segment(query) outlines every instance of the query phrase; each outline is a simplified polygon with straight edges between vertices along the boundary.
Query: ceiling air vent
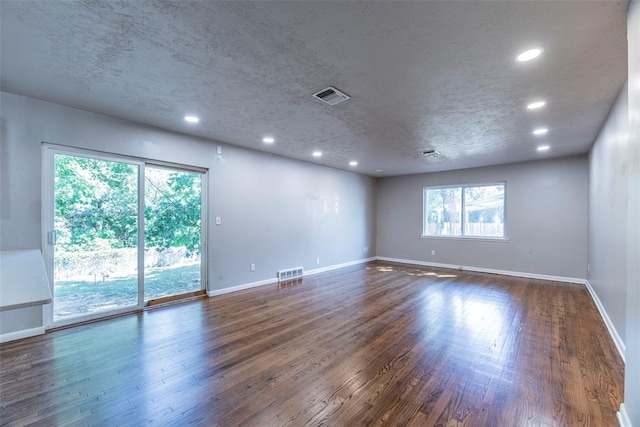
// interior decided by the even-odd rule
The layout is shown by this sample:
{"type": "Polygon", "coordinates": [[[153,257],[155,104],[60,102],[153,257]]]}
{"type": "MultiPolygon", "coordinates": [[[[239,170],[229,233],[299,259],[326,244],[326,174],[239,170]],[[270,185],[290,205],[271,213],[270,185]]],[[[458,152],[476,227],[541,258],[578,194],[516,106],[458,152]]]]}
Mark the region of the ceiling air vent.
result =
{"type": "Polygon", "coordinates": [[[439,152],[433,149],[431,149],[429,150],[423,151],[422,154],[426,157],[432,157],[436,156],[440,154],[439,152]]]}
{"type": "Polygon", "coordinates": [[[333,87],[329,87],[322,90],[312,95],[316,98],[330,105],[335,105],[351,98],[346,94],[333,87]]]}

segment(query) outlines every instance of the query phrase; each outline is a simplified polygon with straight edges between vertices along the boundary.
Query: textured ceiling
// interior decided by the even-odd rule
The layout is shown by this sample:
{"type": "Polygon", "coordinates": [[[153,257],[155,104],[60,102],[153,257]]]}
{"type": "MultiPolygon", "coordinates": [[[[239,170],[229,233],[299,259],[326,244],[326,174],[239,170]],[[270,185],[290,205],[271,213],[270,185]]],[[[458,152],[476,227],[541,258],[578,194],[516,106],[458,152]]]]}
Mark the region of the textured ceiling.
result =
{"type": "Polygon", "coordinates": [[[378,176],[446,170],[528,160],[587,152],[627,76],[626,39],[626,1],[576,2],[513,1],[475,2],[310,2],[116,1],[1,1],[1,84],[2,90],[224,142],[344,169],[350,160],[358,160],[357,172],[378,176]],[[335,106],[326,105],[310,96],[332,84],[353,98],[335,106]],[[544,48],[543,57],[528,63],[516,63],[515,55],[534,45],[544,48]],[[526,111],[526,103],[537,98],[547,99],[547,106],[539,111],[526,111]],[[202,122],[191,126],[182,120],[186,113],[198,114],[202,122]],[[550,128],[546,137],[534,137],[530,132],[539,125],[550,128]],[[431,147],[442,153],[436,158],[426,158],[419,153],[431,147]],[[264,135],[274,135],[276,143],[268,147],[261,142],[264,135]],[[536,145],[545,142],[552,147],[547,153],[536,152],[536,145]],[[325,153],[319,161],[310,156],[317,148],[325,153]]]}

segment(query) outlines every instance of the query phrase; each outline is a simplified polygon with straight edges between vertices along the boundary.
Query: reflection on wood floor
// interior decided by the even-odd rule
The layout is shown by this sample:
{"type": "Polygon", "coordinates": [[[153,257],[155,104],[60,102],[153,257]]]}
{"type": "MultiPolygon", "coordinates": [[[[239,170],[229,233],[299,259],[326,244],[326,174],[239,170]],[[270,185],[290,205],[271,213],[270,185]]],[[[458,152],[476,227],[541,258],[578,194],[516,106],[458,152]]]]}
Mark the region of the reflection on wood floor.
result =
{"type": "Polygon", "coordinates": [[[585,286],[477,273],[375,262],[303,278],[293,286],[268,285],[227,295],[168,306],[1,345],[1,425],[86,425],[199,425],[298,426],[305,425],[528,426],[573,425],[615,426],[615,414],[622,400],[624,366],[585,286]]]}

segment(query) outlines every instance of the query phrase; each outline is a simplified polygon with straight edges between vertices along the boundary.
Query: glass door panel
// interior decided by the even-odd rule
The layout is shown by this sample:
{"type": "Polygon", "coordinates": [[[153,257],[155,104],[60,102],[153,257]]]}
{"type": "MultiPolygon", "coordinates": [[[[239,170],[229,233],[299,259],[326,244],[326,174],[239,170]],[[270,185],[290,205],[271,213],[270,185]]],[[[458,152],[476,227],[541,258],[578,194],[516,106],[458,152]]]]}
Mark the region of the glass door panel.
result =
{"type": "Polygon", "coordinates": [[[202,174],[148,165],[145,168],[145,225],[144,298],[146,302],[203,290],[201,278],[202,196],[202,174]]]}
{"type": "Polygon", "coordinates": [[[73,155],[56,153],[53,160],[54,178],[54,214],[55,244],[53,248],[54,260],[53,318],[54,322],[77,316],[88,316],[96,313],[112,311],[138,305],[139,301],[138,271],[138,181],[141,167],[134,164],[73,155]]]}

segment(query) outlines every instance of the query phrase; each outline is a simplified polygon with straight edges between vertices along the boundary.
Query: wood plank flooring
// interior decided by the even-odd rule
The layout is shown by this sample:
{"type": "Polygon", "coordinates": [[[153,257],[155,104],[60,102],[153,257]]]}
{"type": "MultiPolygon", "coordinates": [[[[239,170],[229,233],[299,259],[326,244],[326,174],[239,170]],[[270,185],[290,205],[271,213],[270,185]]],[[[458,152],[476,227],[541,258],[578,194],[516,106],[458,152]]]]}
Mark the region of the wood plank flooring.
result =
{"type": "Polygon", "coordinates": [[[3,344],[0,350],[0,425],[67,425],[346,426],[617,426],[615,414],[622,400],[624,366],[584,285],[578,285],[388,263],[375,262],[308,277],[286,286],[271,285],[216,297],[169,306],[3,344]]]}

